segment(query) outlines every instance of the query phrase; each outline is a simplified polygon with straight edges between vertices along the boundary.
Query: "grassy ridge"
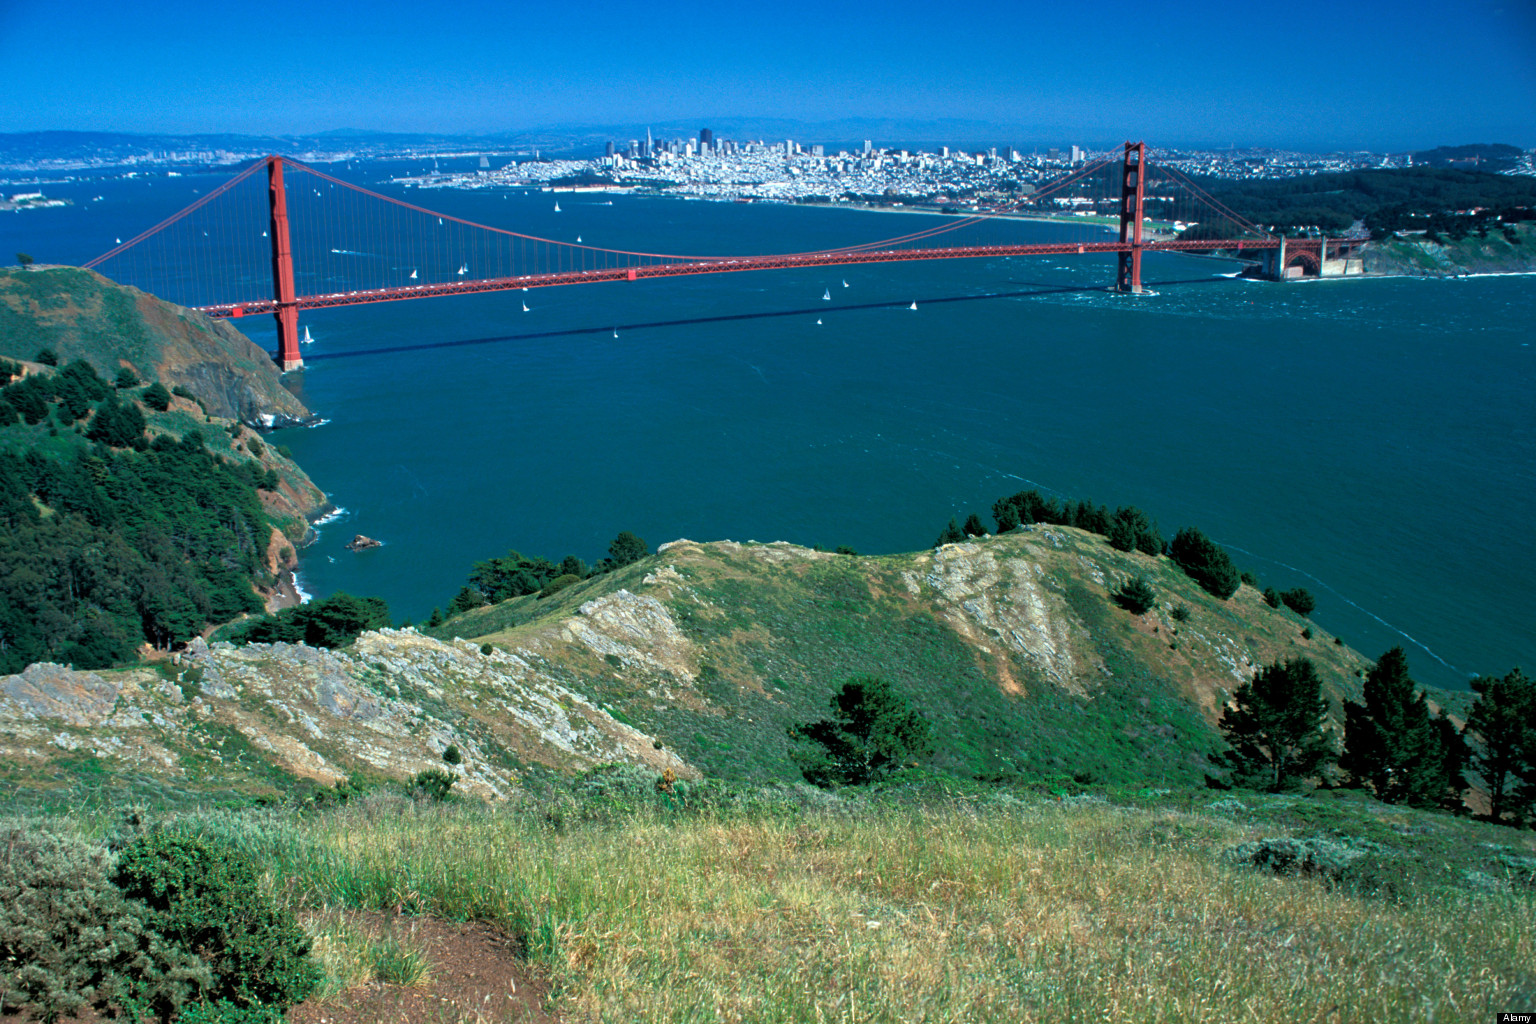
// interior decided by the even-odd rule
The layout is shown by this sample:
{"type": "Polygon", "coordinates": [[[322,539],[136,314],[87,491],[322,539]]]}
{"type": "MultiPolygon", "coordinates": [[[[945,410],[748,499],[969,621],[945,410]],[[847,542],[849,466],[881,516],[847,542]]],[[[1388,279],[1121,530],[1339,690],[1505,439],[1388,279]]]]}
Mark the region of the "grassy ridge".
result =
{"type": "MultiPolygon", "coordinates": [[[[375,800],[320,817],[213,817],[190,823],[258,856],[279,896],[317,921],[336,908],[378,909],[489,921],[521,939],[528,958],[551,974],[561,1009],[582,1020],[625,1022],[744,1021],[979,1022],[1030,1020],[1476,1020],[1536,997],[1536,934],[1529,929],[1532,889],[1480,891],[1439,884],[1455,873],[1420,873],[1393,898],[1355,893],[1310,879],[1273,877],[1231,864],[1221,852],[1234,843],[1287,830],[1261,813],[1209,807],[1210,795],[1171,796],[1163,806],[1116,806],[1097,798],[1046,800],[957,792],[916,804],[901,800],[823,798],[823,807],[796,808],[782,800],[679,816],[662,808],[586,801],[513,810],[375,800]]],[[[1493,838],[1530,844],[1509,831],[1404,812],[1329,805],[1324,815],[1338,824],[1374,818],[1413,865],[1424,828],[1444,831],[1445,851],[1493,838]]],[[[1289,813],[1281,800],[1268,815],[1289,813]]]]}

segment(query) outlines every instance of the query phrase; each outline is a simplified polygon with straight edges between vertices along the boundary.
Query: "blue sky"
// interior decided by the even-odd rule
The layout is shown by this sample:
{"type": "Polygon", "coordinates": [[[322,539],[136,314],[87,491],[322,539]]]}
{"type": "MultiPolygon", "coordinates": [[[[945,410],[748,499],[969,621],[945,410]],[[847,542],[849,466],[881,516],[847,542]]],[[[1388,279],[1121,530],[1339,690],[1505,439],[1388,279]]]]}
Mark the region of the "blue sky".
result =
{"type": "Polygon", "coordinates": [[[1222,2],[1057,4],[895,0],[881,4],[797,0],[685,2],[369,2],[192,3],[185,0],[0,0],[0,63],[9,87],[0,103],[0,131],[67,130],[306,133],[343,128],[408,131],[489,132],[561,124],[628,124],[693,119],[703,125],[729,117],[972,119],[998,124],[1003,141],[1109,143],[1134,135],[1162,145],[1280,145],[1401,149],[1486,140],[1536,147],[1536,4],[1531,0],[1222,2]]]}

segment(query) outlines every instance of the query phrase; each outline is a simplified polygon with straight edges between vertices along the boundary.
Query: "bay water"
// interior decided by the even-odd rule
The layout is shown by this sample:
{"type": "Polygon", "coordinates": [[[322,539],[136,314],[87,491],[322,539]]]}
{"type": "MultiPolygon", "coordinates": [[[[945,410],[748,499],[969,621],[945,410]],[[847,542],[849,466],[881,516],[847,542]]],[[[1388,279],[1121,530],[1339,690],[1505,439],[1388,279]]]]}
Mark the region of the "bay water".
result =
{"type": "MultiPolygon", "coordinates": [[[[601,558],[618,530],[633,530],[652,545],[677,538],[783,540],[876,553],[926,548],[947,522],[1021,489],[1146,509],[1166,535],[1195,524],[1271,586],[1306,586],[1318,598],[1314,621],[1371,657],[1401,643],[1420,681],[1458,688],[1473,674],[1536,668],[1536,425],[1536,278],[1374,279],[1282,285],[1233,280],[1233,262],[1153,253],[1143,265],[1150,296],[1111,295],[1112,261],[1094,256],[1050,256],[739,273],[357,306],[302,314],[314,339],[290,385],[325,422],[275,433],[341,511],[301,553],[300,584],[314,596],[340,591],[385,597],[397,618],[421,619],[454,596],[476,561],[516,549],[530,556],[601,558]],[[358,532],[384,545],[355,554],[343,546],[358,532]]],[[[596,195],[539,192],[411,191],[410,199],[450,214],[556,239],[622,249],[751,254],[841,246],[915,231],[931,219],[852,210],[596,195]]],[[[74,207],[0,215],[0,252],[27,251],[40,262],[82,263],[217,184],[216,175],[45,184],[74,207]]],[[[336,173],[383,192],[403,164],[367,164],[336,173]]],[[[999,239],[1049,240],[1062,228],[1015,223],[989,228],[999,239]]],[[[276,347],[269,317],[239,323],[258,344],[276,347]]]]}

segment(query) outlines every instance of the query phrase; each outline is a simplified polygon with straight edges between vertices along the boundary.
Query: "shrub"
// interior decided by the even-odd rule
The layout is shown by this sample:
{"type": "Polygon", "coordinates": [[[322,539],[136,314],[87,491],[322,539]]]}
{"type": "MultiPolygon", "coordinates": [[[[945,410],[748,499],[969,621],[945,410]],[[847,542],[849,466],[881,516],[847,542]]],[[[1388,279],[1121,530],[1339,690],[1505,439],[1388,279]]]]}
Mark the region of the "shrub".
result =
{"type": "MultiPolygon", "coordinates": [[[[195,836],[159,831],[141,836],[122,851],[112,879],[128,899],[144,906],[147,927],[162,938],[200,957],[212,973],[212,983],[201,994],[206,1002],[228,1001],[243,1008],[266,1004],[283,1010],[306,997],[320,981],[318,966],[309,958],[310,941],[289,912],[276,906],[260,891],[256,869],[247,857],[195,836]]],[[[159,999],[152,1008],[163,1015],[172,1008],[159,999]]]]}
{"type": "Polygon", "coordinates": [[[1309,615],[1315,608],[1315,600],[1308,590],[1298,587],[1279,593],[1279,600],[1292,610],[1303,616],[1309,615]]]}
{"type": "Polygon", "coordinates": [[[1279,593],[1272,587],[1268,587],[1263,592],[1264,599],[1269,606],[1273,608],[1279,608],[1281,604],[1281,599],[1279,593]]]}
{"type": "Polygon", "coordinates": [[[120,390],[135,387],[140,383],[137,373],[131,367],[120,367],[115,374],[114,387],[120,390]]]}
{"type": "Polygon", "coordinates": [[[1230,598],[1237,590],[1240,580],[1237,570],[1226,553],[1196,528],[1186,527],[1175,536],[1169,548],[1169,556],[1189,576],[1209,593],[1223,600],[1230,598]]]}
{"type": "Polygon", "coordinates": [[[646,556],[649,552],[645,541],[630,531],[621,531],[610,545],[609,550],[610,559],[615,567],[620,567],[631,564],[646,556]]]}
{"type": "Polygon", "coordinates": [[[408,788],[412,795],[424,797],[436,802],[447,801],[457,778],[454,774],[438,769],[430,769],[421,772],[414,776],[408,788]]]}
{"type": "Polygon", "coordinates": [[[948,523],[935,540],[933,547],[938,547],[948,544],[966,541],[967,536],[960,526],[956,518],[952,516],[948,523]]]}
{"type": "Polygon", "coordinates": [[[444,750],[442,756],[443,761],[448,764],[455,765],[461,764],[463,760],[462,754],[456,744],[449,744],[444,750]]]}
{"type": "Polygon", "coordinates": [[[58,367],[58,356],[52,349],[44,348],[38,351],[34,358],[34,362],[53,367],[58,367]]]}
{"type": "Polygon", "coordinates": [[[1137,576],[1130,580],[1114,593],[1113,598],[1118,605],[1133,614],[1140,615],[1152,608],[1155,603],[1155,595],[1151,587],[1143,577],[1137,576]]]}
{"type": "Polygon", "coordinates": [[[381,598],[358,598],[344,592],[338,592],[331,597],[284,609],[275,616],[268,616],[252,621],[236,639],[240,643],[269,643],[278,642],[303,643],[319,647],[336,648],[351,643],[363,631],[390,627],[391,620],[386,603],[381,598]]]}
{"type": "Polygon", "coordinates": [[[554,578],[539,591],[538,598],[542,599],[553,595],[581,581],[581,577],[574,574],[566,574],[554,578]]]}
{"type": "Polygon", "coordinates": [[[243,1006],[226,1001],[214,1003],[201,1003],[189,1005],[180,1012],[176,1019],[176,1024],[283,1024],[284,1016],[276,1007],[265,1005],[243,1006]]]}
{"type": "Polygon", "coordinates": [[[1173,609],[1171,613],[1172,618],[1177,621],[1182,622],[1188,621],[1190,617],[1189,609],[1184,605],[1180,604],[1173,609]]]}
{"type": "Polygon", "coordinates": [[[178,1006],[211,981],[210,971],[193,956],[146,930],[143,909],[126,901],[107,876],[108,855],[104,849],[57,836],[11,829],[0,832],[0,1005],[7,1011],[24,1006],[45,1022],[92,1007],[100,1011],[131,997],[178,1006]]]}

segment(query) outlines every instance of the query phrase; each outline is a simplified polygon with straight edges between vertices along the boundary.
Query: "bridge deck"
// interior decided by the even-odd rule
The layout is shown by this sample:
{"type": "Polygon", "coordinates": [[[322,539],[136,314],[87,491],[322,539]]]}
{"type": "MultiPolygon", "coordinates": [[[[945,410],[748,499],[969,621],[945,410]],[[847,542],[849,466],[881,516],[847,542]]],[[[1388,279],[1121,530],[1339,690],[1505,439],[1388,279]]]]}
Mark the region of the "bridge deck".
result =
{"type": "MultiPolygon", "coordinates": [[[[577,270],[512,277],[438,283],[303,296],[296,297],[297,309],[314,309],[421,298],[688,275],[942,259],[1122,252],[1136,248],[1132,242],[1113,241],[1093,243],[1056,243],[819,253],[718,259],[679,263],[634,265],[590,270],[577,270]]],[[[1141,244],[1141,251],[1204,252],[1219,250],[1251,252],[1278,248],[1282,241],[1276,237],[1239,240],[1176,240],[1141,244]]],[[[275,312],[278,303],[271,299],[237,304],[221,304],[197,307],[203,313],[217,317],[235,317],[275,312]]],[[[1291,248],[1308,246],[1307,240],[1289,240],[1291,248]]]]}

